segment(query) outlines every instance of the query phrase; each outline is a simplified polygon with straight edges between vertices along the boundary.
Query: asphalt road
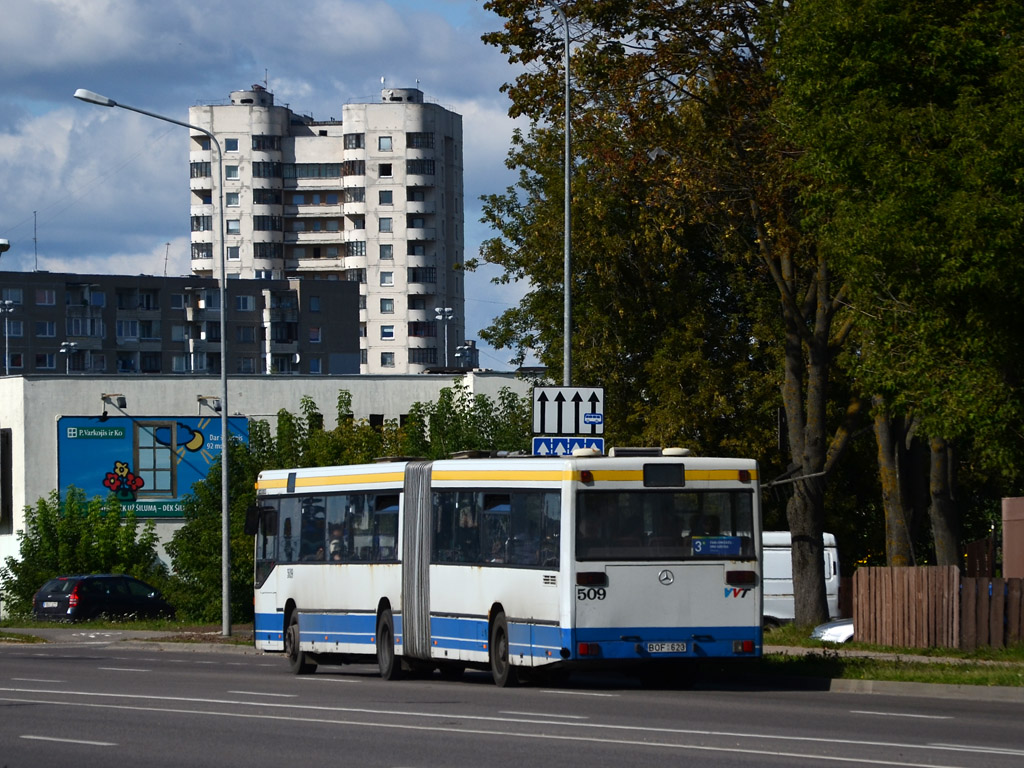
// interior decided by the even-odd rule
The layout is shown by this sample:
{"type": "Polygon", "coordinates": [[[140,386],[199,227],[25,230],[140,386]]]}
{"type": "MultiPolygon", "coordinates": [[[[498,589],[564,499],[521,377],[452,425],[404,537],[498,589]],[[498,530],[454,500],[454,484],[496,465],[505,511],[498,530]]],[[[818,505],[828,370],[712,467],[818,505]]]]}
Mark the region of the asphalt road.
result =
{"type": "Polygon", "coordinates": [[[1024,704],[963,699],[738,687],[706,680],[693,691],[649,691],[622,677],[574,677],[565,686],[497,689],[485,673],[470,672],[458,683],[432,678],[384,682],[370,666],[323,667],[313,676],[291,676],[283,658],[243,648],[181,648],[125,641],[123,633],[58,630],[64,642],[35,645],[0,645],[0,766],[107,766],[117,764],[160,766],[335,764],[363,766],[568,766],[680,765],[721,766],[795,766],[831,764],[906,766],[1020,766],[1024,757],[1024,743],[1019,730],[1024,704]]]}

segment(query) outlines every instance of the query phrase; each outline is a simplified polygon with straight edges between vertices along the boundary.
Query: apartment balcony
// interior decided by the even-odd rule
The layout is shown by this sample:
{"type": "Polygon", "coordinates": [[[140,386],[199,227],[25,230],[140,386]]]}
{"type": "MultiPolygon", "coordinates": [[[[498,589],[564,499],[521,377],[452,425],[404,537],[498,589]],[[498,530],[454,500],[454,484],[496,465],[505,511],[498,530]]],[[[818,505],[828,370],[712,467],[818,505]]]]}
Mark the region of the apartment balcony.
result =
{"type": "Polygon", "coordinates": [[[65,309],[65,316],[69,318],[89,318],[91,319],[102,318],[103,308],[89,305],[79,304],[68,304],[65,309]]]}
{"type": "Polygon", "coordinates": [[[409,240],[424,241],[431,241],[436,239],[436,227],[410,227],[406,229],[406,237],[409,240]]]}
{"type": "Polygon", "coordinates": [[[407,201],[405,205],[405,211],[410,214],[415,214],[419,213],[428,214],[432,214],[436,213],[437,206],[435,201],[431,200],[432,201],[407,201]]]}
{"type": "Polygon", "coordinates": [[[287,341],[279,341],[271,340],[269,344],[271,354],[297,354],[299,351],[299,343],[297,340],[287,341]]]}
{"type": "Polygon", "coordinates": [[[366,211],[366,205],[365,201],[360,201],[358,202],[345,202],[343,205],[343,211],[346,216],[358,216],[365,215],[366,211]]]}
{"type": "Polygon", "coordinates": [[[282,308],[271,308],[269,311],[269,318],[271,323],[277,323],[281,322],[290,323],[294,323],[298,322],[298,310],[293,308],[286,309],[282,308]]]}
{"type": "Polygon", "coordinates": [[[291,232],[285,233],[285,244],[314,244],[318,245],[331,244],[336,244],[340,245],[343,241],[342,230],[337,230],[331,231],[324,230],[320,231],[307,231],[291,232]]]}

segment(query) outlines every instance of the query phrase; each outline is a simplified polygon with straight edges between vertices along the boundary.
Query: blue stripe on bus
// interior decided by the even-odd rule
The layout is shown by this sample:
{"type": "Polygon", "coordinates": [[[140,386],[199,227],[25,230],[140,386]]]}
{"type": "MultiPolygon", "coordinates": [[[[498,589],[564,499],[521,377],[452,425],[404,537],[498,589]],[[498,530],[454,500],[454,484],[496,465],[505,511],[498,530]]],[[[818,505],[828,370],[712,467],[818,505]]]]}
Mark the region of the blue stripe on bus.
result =
{"type": "Polygon", "coordinates": [[[759,625],[747,627],[651,627],[577,628],[574,633],[575,640],[570,647],[571,658],[590,659],[613,659],[624,660],[654,658],[660,659],[683,658],[699,659],[704,658],[734,658],[738,655],[733,648],[734,641],[754,641],[754,651],[746,656],[760,656],[762,651],[762,631],[759,625]],[[686,643],[686,652],[648,653],[648,643],[669,643],[686,643]],[[597,644],[599,650],[597,655],[577,656],[579,643],[597,644]]]}

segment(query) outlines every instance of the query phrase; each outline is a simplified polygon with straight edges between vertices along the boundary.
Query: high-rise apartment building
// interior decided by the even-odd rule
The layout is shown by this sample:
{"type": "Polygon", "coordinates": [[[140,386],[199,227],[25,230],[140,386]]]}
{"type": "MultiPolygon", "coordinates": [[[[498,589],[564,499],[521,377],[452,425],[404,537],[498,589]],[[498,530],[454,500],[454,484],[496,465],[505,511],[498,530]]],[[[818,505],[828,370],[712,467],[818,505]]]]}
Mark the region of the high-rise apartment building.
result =
{"type": "Polygon", "coordinates": [[[217,184],[216,153],[206,135],[192,135],[190,151],[192,270],[196,275],[218,276],[220,237],[224,238],[227,278],[341,280],[359,283],[360,372],[366,373],[413,373],[440,367],[474,367],[475,346],[464,341],[464,213],[461,115],[425,101],[419,89],[384,89],[381,102],[344,104],[340,120],[315,120],[274,104],[274,94],[256,85],[251,90],[231,92],[229,103],[191,107],[188,121],[211,131],[221,145],[224,161],[222,191],[217,184]],[[221,198],[224,206],[224,232],[218,232],[221,198]]]}

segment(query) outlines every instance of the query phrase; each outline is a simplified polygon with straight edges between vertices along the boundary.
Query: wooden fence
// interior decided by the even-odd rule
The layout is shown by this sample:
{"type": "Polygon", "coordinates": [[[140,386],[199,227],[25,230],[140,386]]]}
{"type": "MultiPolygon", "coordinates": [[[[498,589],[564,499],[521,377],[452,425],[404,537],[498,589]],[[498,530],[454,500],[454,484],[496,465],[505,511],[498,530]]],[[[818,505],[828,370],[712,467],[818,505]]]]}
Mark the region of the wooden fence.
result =
{"type": "Polygon", "coordinates": [[[853,576],[853,616],[856,641],[890,646],[915,648],[944,647],[972,650],[980,646],[1002,647],[1007,644],[1019,643],[1024,635],[1024,579],[1014,579],[961,577],[957,567],[924,566],[920,567],[867,567],[858,569],[853,576]]]}

